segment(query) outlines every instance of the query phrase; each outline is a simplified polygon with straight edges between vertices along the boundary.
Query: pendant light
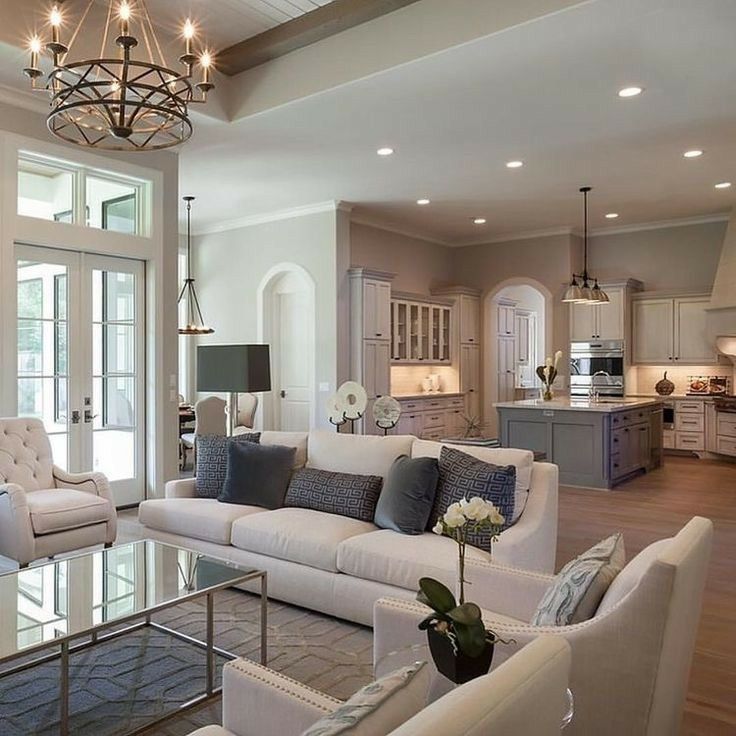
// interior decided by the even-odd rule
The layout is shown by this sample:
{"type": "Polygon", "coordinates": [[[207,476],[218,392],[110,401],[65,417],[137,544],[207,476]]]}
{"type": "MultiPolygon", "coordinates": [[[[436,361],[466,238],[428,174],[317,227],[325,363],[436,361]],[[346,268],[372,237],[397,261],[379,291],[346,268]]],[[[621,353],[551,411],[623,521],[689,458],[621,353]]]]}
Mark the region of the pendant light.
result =
{"type": "Polygon", "coordinates": [[[573,273],[571,281],[561,301],[568,303],[574,303],[594,305],[609,303],[609,297],[599,286],[597,278],[590,277],[587,270],[588,240],[588,204],[587,197],[592,188],[584,185],[579,191],[583,194],[584,202],[584,267],[582,275],[573,273]],[[589,285],[592,279],[594,286],[589,285]]]}
{"type": "Polygon", "coordinates": [[[192,276],[191,241],[191,204],[195,197],[186,195],[183,199],[186,203],[187,219],[187,276],[178,297],[177,304],[184,302],[186,309],[186,324],[178,329],[179,335],[202,335],[214,333],[214,329],[205,325],[195,288],[195,280],[192,276]]]}

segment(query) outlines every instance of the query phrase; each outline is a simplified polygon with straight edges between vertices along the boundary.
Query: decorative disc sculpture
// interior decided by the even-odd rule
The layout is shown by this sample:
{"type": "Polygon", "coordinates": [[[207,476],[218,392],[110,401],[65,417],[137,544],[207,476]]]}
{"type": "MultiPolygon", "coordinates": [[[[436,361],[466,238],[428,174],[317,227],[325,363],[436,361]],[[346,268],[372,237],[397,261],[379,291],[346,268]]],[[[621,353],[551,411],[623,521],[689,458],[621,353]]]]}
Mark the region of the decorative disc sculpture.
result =
{"type": "Polygon", "coordinates": [[[398,423],[401,413],[401,407],[398,401],[391,396],[381,396],[374,402],[372,410],[374,421],[378,427],[384,431],[384,435],[398,423]]]}

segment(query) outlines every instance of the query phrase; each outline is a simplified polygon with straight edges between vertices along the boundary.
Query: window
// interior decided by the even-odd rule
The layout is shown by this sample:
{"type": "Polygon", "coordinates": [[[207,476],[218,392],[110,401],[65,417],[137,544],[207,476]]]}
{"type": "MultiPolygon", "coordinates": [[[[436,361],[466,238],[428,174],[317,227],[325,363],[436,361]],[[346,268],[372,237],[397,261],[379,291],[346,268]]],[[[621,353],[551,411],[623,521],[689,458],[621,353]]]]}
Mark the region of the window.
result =
{"type": "Polygon", "coordinates": [[[131,235],[147,235],[150,229],[149,222],[151,182],[58,161],[27,152],[20,152],[18,163],[18,214],[61,223],[81,225],[131,235]]]}

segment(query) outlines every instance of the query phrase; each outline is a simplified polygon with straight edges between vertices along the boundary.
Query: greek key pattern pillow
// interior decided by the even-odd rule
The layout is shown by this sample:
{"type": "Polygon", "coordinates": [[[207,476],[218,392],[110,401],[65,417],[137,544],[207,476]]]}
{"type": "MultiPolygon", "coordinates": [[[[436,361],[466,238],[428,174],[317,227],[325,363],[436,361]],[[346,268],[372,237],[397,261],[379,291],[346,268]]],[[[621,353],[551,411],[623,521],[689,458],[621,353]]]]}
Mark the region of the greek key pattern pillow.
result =
{"type": "Polygon", "coordinates": [[[377,502],[381,492],[382,478],[378,476],[359,475],[328,471],[312,468],[304,468],[294,472],[286,494],[284,505],[310,509],[371,522],[373,521],[377,502]]]}
{"type": "MultiPolygon", "coordinates": [[[[433,527],[439,517],[443,515],[450,505],[463,499],[478,496],[494,504],[505,519],[504,529],[511,526],[514,512],[516,472],[515,466],[497,466],[477,459],[453,447],[443,446],[440,454],[438,489],[428,529],[433,527]]],[[[470,532],[467,538],[469,543],[486,551],[491,551],[491,536],[489,531],[470,532]]]]}
{"type": "Polygon", "coordinates": [[[196,439],[196,475],[195,484],[197,498],[217,498],[223,488],[227,474],[228,458],[228,442],[234,442],[238,443],[247,442],[260,443],[260,433],[248,433],[229,437],[222,435],[199,435],[196,439]]]}
{"type": "Polygon", "coordinates": [[[543,597],[531,622],[534,626],[563,626],[582,622],[593,617],[608,588],[625,564],[625,552],[622,534],[618,533],[603,540],[590,549],[566,564],[556,576],[554,581],[543,597]]]}

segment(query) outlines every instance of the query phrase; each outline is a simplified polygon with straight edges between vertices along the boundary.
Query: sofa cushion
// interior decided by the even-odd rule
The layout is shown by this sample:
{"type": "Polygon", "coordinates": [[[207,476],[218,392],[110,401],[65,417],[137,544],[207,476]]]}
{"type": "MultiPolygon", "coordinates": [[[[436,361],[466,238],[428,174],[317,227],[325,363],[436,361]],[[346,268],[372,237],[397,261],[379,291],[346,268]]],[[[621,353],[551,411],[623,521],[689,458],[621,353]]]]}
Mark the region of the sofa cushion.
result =
{"type": "Polygon", "coordinates": [[[240,443],[231,442],[228,446],[228,461],[226,478],[218,498],[221,502],[260,506],[270,509],[281,508],[291,476],[296,452],[295,448],[276,445],[263,446],[252,442],[240,443]]]}
{"type": "Polygon", "coordinates": [[[38,490],[27,493],[26,497],[32,528],[36,536],[64,531],[106,522],[111,518],[113,511],[109,501],[93,493],[63,488],[38,490]]]}
{"type": "Polygon", "coordinates": [[[260,432],[260,445],[277,445],[295,448],[294,468],[300,468],[305,466],[307,462],[308,440],[308,432],[267,431],[260,432]]]}
{"type": "Polygon", "coordinates": [[[376,529],[373,524],[333,514],[298,508],[282,508],[267,513],[243,517],[234,522],[232,530],[232,544],[240,549],[337,573],[337,548],[340,543],[356,535],[361,535],[376,529]]]}
{"type": "Polygon", "coordinates": [[[376,475],[386,479],[395,459],[403,454],[410,454],[414,438],[410,436],[389,436],[351,435],[332,432],[313,430],[309,436],[307,467],[331,471],[367,475],[376,475]]]}
{"type": "Polygon", "coordinates": [[[233,522],[242,517],[267,511],[262,507],[223,503],[213,499],[185,498],[168,498],[143,501],[139,507],[139,520],[143,525],[165,532],[226,545],[231,544],[231,533],[233,522]]]}
{"type": "Polygon", "coordinates": [[[260,433],[247,433],[231,437],[220,435],[199,435],[196,439],[196,495],[200,498],[217,498],[222,490],[226,478],[228,457],[228,447],[230,443],[258,443],[260,439],[260,433]]]}
{"type": "MultiPolygon", "coordinates": [[[[515,500],[515,467],[512,465],[500,467],[478,459],[453,447],[445,446],[441,452],[439,464],[439,483],[430,521],[431,528],[452,504],[475,497],[479,497],[494,504],[504,518],[503,530],[511,526],[515,500]]],[[[467,541],[472,545],[491,551],[492,535],[488,529],[467,531],[467,541]]]]}
{"type": "MultiPolygon", "coordinates": [[[[340,543],[337,552],[337,566],[339,571],[356,577],[417,591],[419,578],[423,576],[435,577],[453,590],[456,585],[456,573],[458,553],[457,544],[449,538],[432,533],[410,536],[390,530],[378,530],[371,533],[353,537],[340,543]]],[[[491,560],[490,554],[468,545],[465,558],[484,561],[491,560]]]]}
{"type": "Polygon", "coordinates": [[[377,502],[381,492],[382,480],[379,476],[361,475],[334,472],[310,468],[305,468],[296,471],[290,481],[284,502],[284,506],[310,509],[348,517],[368,522],[373,522],[377,502]]]}
{"type": "Polygon", "coordinates": [[[394,671],[365,686],[332,712],[323,717],[302,733],[302,736],[378,736],[390,733],[414,716],[425,707],[430,683],[430,669],[425,662],[418,662],[394,671]]]}
{"type": "Polygon", "coordinates": [[[412,457],[434,457],[439,459],[442,446],[451,446],[482,461],[500,466],[514,465],[516,469],[516,477],[514,510],[510,523],[515,523],[523,512],[531,485],[531,479],[534,460],[534,453],[528,450],[513,448],[491,448],[468,445],[455,445],[425,440],[416,440],[412,447],[412,457]]]}
{"type": "Polygon", "coordinates": [[[620,533],[606,538],[565,565],[558,574],[542,598],[530,624],[537,626],[565,626],[586,621],[594,616],[604,595],[614,579],[623,567],[625,560],[623,538],[620,533]]]}
{"type": "Polygon", "coordinates": [[[377,526],[406,534],[420,534],[425,531],[432,509],[437,489],[439,473],[437,460],[427,457],[413,458],[403,455],[396,459],[387,478],[376,506],[375,521],[377,526]]]}

